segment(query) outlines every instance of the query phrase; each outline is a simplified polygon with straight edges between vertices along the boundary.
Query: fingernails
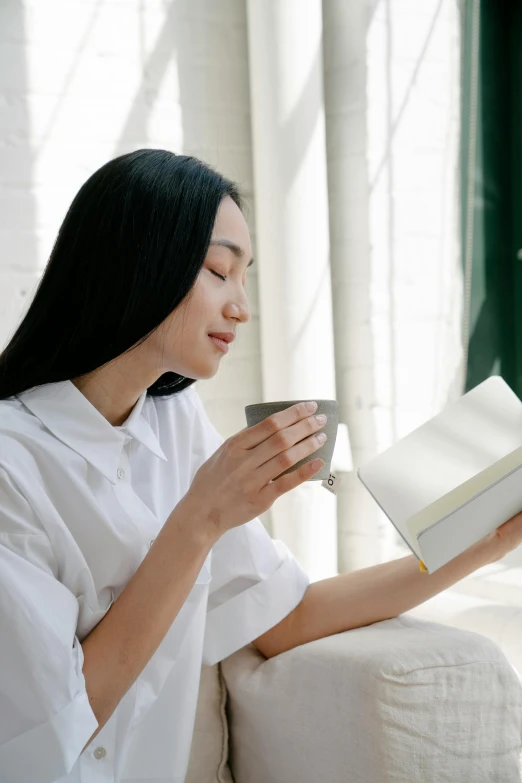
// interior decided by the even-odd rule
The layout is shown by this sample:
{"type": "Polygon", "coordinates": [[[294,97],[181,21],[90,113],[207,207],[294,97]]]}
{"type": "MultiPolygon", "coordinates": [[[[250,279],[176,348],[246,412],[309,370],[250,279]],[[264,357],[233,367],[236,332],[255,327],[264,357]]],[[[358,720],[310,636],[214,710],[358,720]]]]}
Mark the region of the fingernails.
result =
{"type": "Polygon", "coordinates": [[[313,412],[317,409],[318,405],[317,402],[313,401],[314,402],[307,402],[308,411],[313,412]]]}

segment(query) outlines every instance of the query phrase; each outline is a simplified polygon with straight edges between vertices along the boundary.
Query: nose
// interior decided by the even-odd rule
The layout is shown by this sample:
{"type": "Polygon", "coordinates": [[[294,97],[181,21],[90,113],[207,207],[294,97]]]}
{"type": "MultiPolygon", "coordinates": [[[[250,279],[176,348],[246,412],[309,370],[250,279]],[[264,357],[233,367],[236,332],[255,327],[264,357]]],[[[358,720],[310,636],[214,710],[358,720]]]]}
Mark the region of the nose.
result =
{"type": "Polygon", "coordinates": [[[233,317],[242,323],[245,323],[249,321],[251,316],[249,304],[248,300],[245,295],[239,302],[230,303],[229,308],[230,313],[229,317],[233,317]]]}

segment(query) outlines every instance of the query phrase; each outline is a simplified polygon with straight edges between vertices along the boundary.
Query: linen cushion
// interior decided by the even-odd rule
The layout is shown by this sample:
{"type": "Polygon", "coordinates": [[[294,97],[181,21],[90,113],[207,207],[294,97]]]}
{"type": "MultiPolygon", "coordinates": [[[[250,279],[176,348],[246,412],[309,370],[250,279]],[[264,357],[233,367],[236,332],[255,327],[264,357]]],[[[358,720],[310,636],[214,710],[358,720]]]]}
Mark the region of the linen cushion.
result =
{"type": "Polygon", "coordinates": [[[405,616],[321,639],[267,660],[250,644],[221,663],[229,699],[230,764],[236,783],[383,783],[465,783],[520,783],[520,757],[522,729],[522,688],[514,671],[498,646],[481,635],[405,616]]]}
{"type": "Polygon", "coordinates": [[[229,739],[227,721],[225,712],[226,692],[221,672],[221,663],[210,666],[202,665],[200,686],[195,723],[188,770],[185,783],[234,783],[228,763],[228,745],[229,739]]]}

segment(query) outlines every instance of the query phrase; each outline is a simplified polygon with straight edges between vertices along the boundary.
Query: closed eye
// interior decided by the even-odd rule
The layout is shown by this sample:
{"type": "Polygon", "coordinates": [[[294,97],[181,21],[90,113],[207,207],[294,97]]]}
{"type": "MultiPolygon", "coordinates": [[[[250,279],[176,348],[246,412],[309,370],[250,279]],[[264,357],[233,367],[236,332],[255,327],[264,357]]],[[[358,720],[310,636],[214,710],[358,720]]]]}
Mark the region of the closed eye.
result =
{"type": "Polygon", "coordinates": [[[212,274],[213,274],[221,279],[221,280],[226,281],[227,278],[224,276],[223,276],[215,271],[214,270],[210,270],[212,274]]]}

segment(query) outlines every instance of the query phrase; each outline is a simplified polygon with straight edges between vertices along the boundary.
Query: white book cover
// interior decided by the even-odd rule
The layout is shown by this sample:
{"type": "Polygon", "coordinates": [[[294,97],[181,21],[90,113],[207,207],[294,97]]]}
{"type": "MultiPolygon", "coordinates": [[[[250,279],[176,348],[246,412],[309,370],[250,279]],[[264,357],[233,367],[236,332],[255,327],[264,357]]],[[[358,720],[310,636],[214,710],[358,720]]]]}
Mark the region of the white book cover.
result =
{"type": "Polygon", "coordinates": [[[358,476],[417,557],[433,572],[522,510],[522,403],[501,377],[492,376],[358,470],[358,476]]]}

